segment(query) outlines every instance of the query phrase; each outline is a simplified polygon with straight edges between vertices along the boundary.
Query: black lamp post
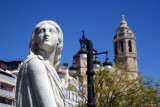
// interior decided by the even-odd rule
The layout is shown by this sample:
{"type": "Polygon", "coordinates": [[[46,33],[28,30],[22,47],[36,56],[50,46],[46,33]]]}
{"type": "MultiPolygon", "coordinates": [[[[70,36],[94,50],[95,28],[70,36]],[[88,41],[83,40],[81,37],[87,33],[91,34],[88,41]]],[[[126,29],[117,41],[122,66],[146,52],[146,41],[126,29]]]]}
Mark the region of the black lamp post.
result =
{"type": "Polygon", "coordinates": [[[92,41],[87,39],[85,36],[83,30],[82,32],[83,34],[82,39],[80,39],[81,48],[83,49],[85,46],[86,44],[87,48],[87,73],[86,71],[87,77],[87,85],[88,87],[87,86],[88,92],[88,100],[87,107],[95,107],[94,98],[94,82],[93,78],[94,74],[93,67],[93,45],[92,41]]]}
{"type": "Polygon", "coordinates": [[[95,67],[98,68],[99,65],[100,67],[100,61],[97,60],[97,58],[96,56],[94,62],[93,59],[93,55],[105,54],[106,54],[106,60],[103,64],[103,65],[105,69],[108,68],[107,70],[109,70],[110,67],[111,69],[112,63],[108,61],[107,54],[108,54],[107,50],[106,52],[97,53],[96,49],[95,51],[94,49],[95,53],[93,54],[93,45],[92,41],[87,39],[84,34],[84,31],[82,31],[83,35],[81,40],[80,38],[81,49],[80,52],[80,56],[77,56],[73,57],[73,63],[71,67],[69,69],[73,72],[74,72],[79,68],[77,67],[76,67],[74,59],[75,57],[79,57],[83,59],[85,59],[87,56],[87,73],[86,71],[87,77],[87,84],[88,88],[87,86],[88,92],[88,100],[87,107],[95,107],[94,98],[94,82],[93,78],[94,74],[93,65],[93,63],[95,67]]]}

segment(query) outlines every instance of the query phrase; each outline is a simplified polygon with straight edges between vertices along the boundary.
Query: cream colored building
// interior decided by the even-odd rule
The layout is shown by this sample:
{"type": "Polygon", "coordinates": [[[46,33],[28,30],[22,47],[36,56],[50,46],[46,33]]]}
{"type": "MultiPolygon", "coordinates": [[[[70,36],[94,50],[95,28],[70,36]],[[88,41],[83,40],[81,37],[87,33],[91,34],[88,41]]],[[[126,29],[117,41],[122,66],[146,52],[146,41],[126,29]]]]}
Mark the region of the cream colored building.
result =
{"type": "Polygon", "coordinates": [[[16,82],[17,76],[16,76],[18,73],[21,63],[21,61],[17,61],[9,62],[0,61],[0,107],[15,107],[15,94],[16,82]]]}
{"type": "Polygon", "coordinates": [[[65,107],[78,107],[79,104],[83,104],[84,100],[83,98],[79,96],[79,93],[84,93],[84,89],[80,82],[78,82],[80,81],[76,79],[79,79],[74,77],[74,73],[71,73],[68,69],[63,67],[60,65],[59,65],[56,71],[57,71],[58,75],[60,78],[62,82],[62,86],[64,87],[66,98],[65,107]],[[70,87],[74,88],[75,91],[69,90],[68,87],[70,87]],[[70,76],[71,75],[73,76],[70,76]]]}

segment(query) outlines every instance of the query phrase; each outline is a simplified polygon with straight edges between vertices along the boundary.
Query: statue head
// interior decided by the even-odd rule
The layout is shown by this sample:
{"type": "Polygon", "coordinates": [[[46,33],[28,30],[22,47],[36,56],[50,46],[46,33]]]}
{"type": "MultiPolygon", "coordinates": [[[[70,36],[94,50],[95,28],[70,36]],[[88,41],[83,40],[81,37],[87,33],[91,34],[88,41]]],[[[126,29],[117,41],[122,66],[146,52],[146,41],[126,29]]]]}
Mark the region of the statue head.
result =
{"type": "MultiPolygon", "coordinates": [[[[44,48],[43,47],[45,47],[45,49],[47,49],[48,46],[49,48],[49,44],[50,45],[54,46],[50,48],[52,49],[56,49],[55,52],[55,56],[53,64],[54,67],[56,68],[59,64],[61,57],[61,53],[63,46],[63,34],[61,29],[54,21],[46,20],[48,21],[43,21],[37,24],[34,29],[32,33],[32,37],[30,43],[30,55],[37,55],[39,50],[44,48]],[[47,37],[46,38],[45,38],[47,42],[45,44],[44,42],[41,38],[40,35],[41,37],[40,33],[44,31],[42,30],[46,30],[42,28],[46,27],[48,27],[52,28],[48,31],[55,33],[55,36],[59,36],[57,37],[53,38],[55,37],[53,37],[49,39],[53,39],[49,41],[47,37]],[[43,46],[42,45],[43,43],[43,46]]],[[[44,51],[48,51],[46,50],[44,50],[44,51]]],[[[45,35],[47,36],[47,34],[45,35]]]]}

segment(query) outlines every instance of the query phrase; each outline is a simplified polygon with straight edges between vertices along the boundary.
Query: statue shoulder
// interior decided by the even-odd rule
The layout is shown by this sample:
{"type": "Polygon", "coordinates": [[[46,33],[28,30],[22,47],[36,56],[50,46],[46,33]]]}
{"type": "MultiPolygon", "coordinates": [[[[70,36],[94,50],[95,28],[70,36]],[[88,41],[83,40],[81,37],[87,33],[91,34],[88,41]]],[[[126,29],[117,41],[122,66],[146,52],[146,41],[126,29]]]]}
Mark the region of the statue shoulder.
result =
{"type": "Polygon", "coordinates": [[[42,63],[42,59],[41,59],[37,56],[38,57],[31,58],[27,63],[27,71],[31,73],[45,73],[46,72],[46,68],[43,62],[42,63]]]}

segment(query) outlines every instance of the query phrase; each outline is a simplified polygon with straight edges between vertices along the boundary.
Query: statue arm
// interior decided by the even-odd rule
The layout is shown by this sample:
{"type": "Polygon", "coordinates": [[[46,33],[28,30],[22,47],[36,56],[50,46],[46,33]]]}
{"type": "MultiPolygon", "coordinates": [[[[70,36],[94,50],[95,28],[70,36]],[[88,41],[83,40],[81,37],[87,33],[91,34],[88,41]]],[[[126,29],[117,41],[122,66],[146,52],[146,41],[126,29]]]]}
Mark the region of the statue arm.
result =
{"type": "Polygon", "coordinates": [[[47,71],[42,61],[36,58],[29,61],[28,65],[27,70],[33,91],[36,101],[39,107],[56,107],[55,96],[54,97],[53,92],[50,81],[48,77],[47,71]]]}

